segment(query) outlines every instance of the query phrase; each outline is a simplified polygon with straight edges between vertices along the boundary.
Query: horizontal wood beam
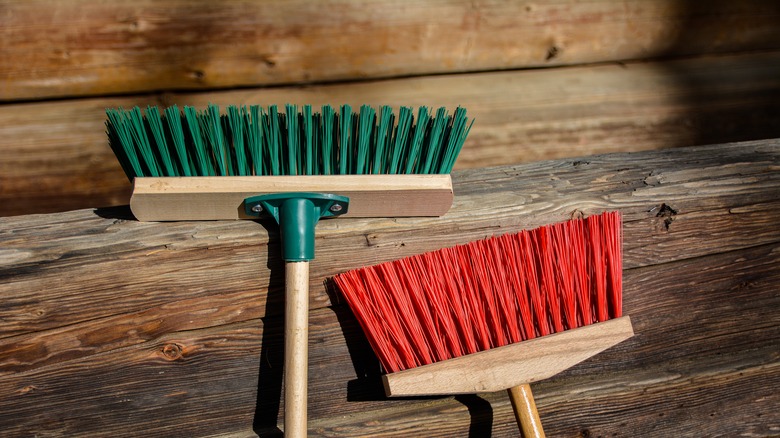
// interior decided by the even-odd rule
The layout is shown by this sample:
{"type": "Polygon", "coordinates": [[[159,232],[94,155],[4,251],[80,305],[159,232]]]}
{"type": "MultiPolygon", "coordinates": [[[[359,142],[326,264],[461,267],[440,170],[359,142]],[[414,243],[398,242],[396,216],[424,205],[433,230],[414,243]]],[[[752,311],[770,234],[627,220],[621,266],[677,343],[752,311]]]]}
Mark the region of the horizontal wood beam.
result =
{"type": "Polygon", "coordinates": [[[4,2],[0,30],[0,101],[191,89],[206,89],[336,81],[631,60],[668,56],[774,49],[780,48],[780,10],[775,3],[758,0],[697,2],[668,0],[619,1],[603,0],[584,2],[565,0],[534,2],[439,0],[399,4],[388,0],[264,1],[170,1],[138,0],[133,2],[84,0],[31,0],[4,2]]]}
{"type": "Polygon", "coordinates": [[[0,216],[128,204],[131,187],[107,144],[104,124],[106,107],[187,104],[203,107],[211,102],[219,104],[260,104],[309,103],[314,105],[348,103],[355,104],[466,107],[476,121],[455,168],[462,169],[622,151],[632,151],[765,138],[780,137],[780,51],[747,55],[704,58],[665,62],[442,76],[322,86],[243,90],[230,92],[173,94],[4,105],[0,107],[0,216]]]}

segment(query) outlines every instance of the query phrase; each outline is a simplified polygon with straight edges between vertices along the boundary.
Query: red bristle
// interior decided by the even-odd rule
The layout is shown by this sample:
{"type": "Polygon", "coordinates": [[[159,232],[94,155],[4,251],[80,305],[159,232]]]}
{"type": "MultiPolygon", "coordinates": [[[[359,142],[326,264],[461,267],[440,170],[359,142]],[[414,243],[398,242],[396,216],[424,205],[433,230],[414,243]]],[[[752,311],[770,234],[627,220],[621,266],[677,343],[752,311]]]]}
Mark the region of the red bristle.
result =
{"type": "Polygon", "coordinates": [[[520,251],[518,245],[518,240],[516,235],[505,235],[498,238],[501,243],[507,261],[506,266],[507,282],[515,287],[508,288],[512,291],[513,295],[507,298],[510,302],[514,302],[517,311],[519,334],[519,340],[531,339],[535,337],[535,332],[529,297],[525,272],[521,259],[520,251]]]}
{"type": "Polygon", "coordinates": [[[519,239],[522,256],[522,264],[525,268],[528,291],[528,296],[533,309],[534,324],[538,336],[545,336],[552,333],[548,322],[547,313],[547,301],[545,296],[541,290],[540,270],[541,260],[538,256],[532,240],[532,233],[529,231],[522,231],[519,235],[519,239]]]}
{"type": "Polygon", "coordinates": [[[434,362],[621,316],[622,260],[622,234],[620,213],[606,213],[601,215],[488,239],[344,273],[334,277],[386,371],[393,372],[434,362]]]}
{"type": "Polygon", "coordinates": [[[461,277],[464,296],[470,313],[470,317],[474,331],[474,339],[477,347],[477,351],[485,350],[491,348],[490,335],[487,322],[485,318],[484,307],[483,303],[479,294],[478,280],[468,251],[469,245],[461,245],[455,247],[457,259],[461,277]]]}
{"type": "Polygon", "coordinates": [[[550,227],[553,244],[553,253],[556,258],[555,268],[557,283],[557,294],[561,299],[560,303],[564,320],[565,329],[577,328],[577,303],[574,274],[573,257],[571,235],[574,221],[554,225],[550,227]]]}
{"type": "Polygon", "coordinates": [[[588,270],[587,249],[587,244],[584,220],[575,220],[570,223],[570,232],[571,240],[570,249],[572,253],[571,261],[572,265],[573,286],[575,291],[583,291],[577,293],[577,308],[578,326],[591,325],[593,322],[590,275],[588,270]]]}
{"type": "Polygon", "coordinates": [[[493,270],[486,257],[488,257],[485,245],[485,241],[478,241],[467,244],[469,252],[469,260],[471,261],[474,271],[478,294],[478,299],[483,305],[484,318],[480,318],[486,323],[487,327],[485,331],[489,336],[489,348],[504,345],[507,343],[504,335],[503,326],[496,299],[497,294],[493,287],[498,287],[491,281],[490,274],[493,270]]]}
{"type": "Polygon", "coordinates": [[[428,273],[423,265],[422,258],[425,256],[415,256],[400,261],[403,268],[402,273],[413,304],[414,314],[419,317],[422,338],[420,341],[427,345],[434,361],[450,358],[443,342],[443,334],[438,333],[441,324],[437,324],[437,319],[448,318],[448,315],[438,312],[442,307],[441,303],[443,299],[439,291],[431,287],[428,273]]]}
{"type": "Polygon", "coordinates": [[[399,287],[397,279],[386,275],[389,266],[379,266],[372,270],[374,276],[370,277],[374,282],[365,284],[374,288],[379,312],[369,315],[378,318],[372,325],[379,326],[387,325],[387,343],[399,345],[398,356],[391,366],[396,369],[403,369],[415,363],[420,363],[417,359],[419,345],[409,341],[409,324],[404,320],[404,316],[409,315],[411,311],[403,305],[409,300],[398,294],[399,287]]]}
{"type": "Polygon", "coordinates": [[[603,225],[607,251],[607,262],[609,285],[609,290],[610,318],[616,318],[622,316],[622,219],[617,211],[607,215],[603,225]]]}
{"type": "Polygon", "coordinates": [[[508,343],[515,343],[524,340],[521,318],[522,313],[519,307],[520,303],[517,296],[517,290],[518,286],[514,283],[511,268],[518,264],[514,257],[515,253],[505,246],[500,238],[496,238],[490,240],[494,249],[494,254],[501,254],[494,258],[493,264],[497,267],[498,276],[496,282],[500,284],[501,297],[500,302],[505,316],[507,331],[508,343]]]}
{"type": "Polygon", "coordinates": [[[557,281],[556,262],[556,253],[553,247],[552,226],[538,228],[538,236],[536,249],[541,258],[542,263],[541,268],[541,284],[542,292],[545,296],[547,302],[546,313],[551,325],[551,332],[556,333],[564,330],[561,308],[561,298],[557,281]]]}
{"type": "Polygon", "coordinates": [[[381,273],[381,277],[386,283],[387,290],[395,305],[403,331],[393,335],[400,336],[403,332],[409,343],[413,359],[410,363],[416,366],[433,362],[430,348],[426,343],[421,321],[426,315],[416,315],[413,302],[409,294],[420,291],[407,289],[410,285],[403,284],[400,276],[408,271],[403,267],[401,260],[388,264],[381,264],[377,266],[381,273]]]}
{"type": "Polygon", "coordinates": [[[437,281],[438,285],[438,290],[442,295],[441,305],[443,308],[439,310],[440,323],[447,334],[446,342],[453,358],[465,354],[463,346],[471,340],[465,335],[471,332],[470,322],[467,317],[459,288],[456,281],[458,276],[449,275],[450,272],[456,272],[457,268],[451,263],[451,258],[442,256],[442,252],[432,252],[424,254],[426,268],[437,281]]]}
{"type": "Polygon", "coordinates": [[[345,299],[355,315],[377,356],[381,358],[383,367],[389,372],[400,370],[403,362],[399,356],[403,350],[405,344],[399,343],[395,349],[391,341],[391,333],[398,332],[401,327],[394,325],[395,319],[390,316],[381,316],[393,313],[389,306],[382,306],[382,283],[376,279],[374,269],[368,268],[363,270],[346,272],[338,277],[337,284],[342,291],[348,291],[352,292],[344,295],[345,299]],[[372,295],[367,295],[370,290],[372,295]]]}
{"type": "Polygon", "coordinates": [[[606,294],[607,283],[607,272],[604,258],[605,254],[603,250],[602,229],[603,219],[600,221],[593,217],[587,219],[588,226],[590,255],[589,260],[591,267],[590,271],[593,279],[593,291],[595,320],[600,322],[608,320],[607,292],[606,294]]]}
{"type": "Polygon", "coordinates": [[[416,363],[417,353],[413,344],[408,341],[406,337],[400,337],[398,333],[405,333],[408,329],[400,317],[402,311],[397,304],[393,294],[390,290],[385,288],[387,281],[379,276],[379,270],[373,270],[373,277],[368,277],[374,282],[365,284],[372,287],[378,292],[375,298],[377,305],[374,312],[364,314],[376,318],[372,326],[385,328],[385,337],[379,339],[385,343],[384,349],[391,350],[395,353],[391,367],[393,369],[404,369],[409,364],[416,363]]]}
{"type": "Polygon", "coordinates": [[[437,316],[435,322],[437,326],[437,331],[442,333],[441,340],[447,345],[442,348],[447,351],[454,357],[456,357],[464,354],[461,346],[461,337],[458,322],[464,316],[453,314],[462,306],[451,301],[456,295],[449,289],[453,286],[446,281],[448,277],[442,269],[442,265],[436,261],[438,261],[436,253],[428,253],[420,256],[420,261],[423,265],[421,268],[429,274],[426,277],[426,285],[438,299],[432,302],[434,309],[433,314],[437,316]]]}

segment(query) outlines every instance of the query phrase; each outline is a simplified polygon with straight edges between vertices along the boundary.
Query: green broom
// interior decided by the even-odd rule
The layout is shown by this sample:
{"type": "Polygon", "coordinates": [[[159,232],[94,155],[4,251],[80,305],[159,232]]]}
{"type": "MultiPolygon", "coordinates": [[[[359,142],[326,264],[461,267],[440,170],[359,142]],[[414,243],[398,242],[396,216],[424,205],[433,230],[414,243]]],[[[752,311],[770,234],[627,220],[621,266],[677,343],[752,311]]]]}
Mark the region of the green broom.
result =
{"type": "Polygon", "coordinates": [[[415,117],[413,108],[401,107],[396,115],[390,107],[373,108],[364,104],[356,114],[349,105],[342,105],[339,112],[326,105],[317,114],[308,106],[287,105],[285,114],[275,106],[229,106],[225,114],[214,104],[201,111],[187,105],[182,111],[174,105],[161,111],[157,108],[107,109],[107,132],[111,148],[134,186],[130,206],[138,221],[249,219],[268,214],[279,223],[285,267],[285,353],[284,376],[285,398],[284,430],[287,437],[305,437],[307,416],[308,262],[314,258],[314,229],[320,217],[341,216],[366,217],[440,216],[450,209],[453,198],[450,172],[472,125],[463,108],[457,108],[452,116],[442,107],[434,113],[422,106],[415,117]]]}

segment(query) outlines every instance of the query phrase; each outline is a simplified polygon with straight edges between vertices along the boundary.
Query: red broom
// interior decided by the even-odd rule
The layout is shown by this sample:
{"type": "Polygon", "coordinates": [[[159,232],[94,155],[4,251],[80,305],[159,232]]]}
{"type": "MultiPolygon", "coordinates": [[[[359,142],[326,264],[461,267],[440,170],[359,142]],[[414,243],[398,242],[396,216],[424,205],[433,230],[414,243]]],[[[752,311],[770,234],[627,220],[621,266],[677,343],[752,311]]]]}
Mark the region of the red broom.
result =
{"type": "Polygon", "coordinates": [[[518,424],[525,436],[544,436],[528,383],[554,375],[632,336],[633,332],[629,317],[622,317],[622,238],[621,217],[617,211],[491,238],[338,274],[334,279],[359,322],[386,372],[384,384],[388,396],[430,395],[487,392],[508,389],[518,424]]]}

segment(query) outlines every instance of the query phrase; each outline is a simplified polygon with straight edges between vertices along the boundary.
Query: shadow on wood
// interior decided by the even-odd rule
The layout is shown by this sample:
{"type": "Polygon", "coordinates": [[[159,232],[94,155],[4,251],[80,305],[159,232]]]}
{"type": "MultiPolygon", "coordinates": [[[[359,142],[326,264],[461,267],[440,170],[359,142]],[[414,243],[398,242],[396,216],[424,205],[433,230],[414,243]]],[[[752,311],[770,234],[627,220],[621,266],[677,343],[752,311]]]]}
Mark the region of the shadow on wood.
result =
{"type": "MultiPolygon", "coordinates": [[[[347,382],[347,401],[351,402],[360,401],[380,401],[388,399],[381,378],[383,374],[378,360],[350,308],[345,304],[338,304],[342,301],[339,292],[330,278],[325,281],[326,290],[331,303],[335,303],[330,308],[335,314],[344,337],[357,378],[347,382]]],[[[490,403],[476,394],[464,394],[453,397],[467,408],[470,418],[468,438],[476,438],[490,436],[493,426],[493,410],[490,403]]],[[[421,397],[395,397],[395,399],[423,400],[445,398],[441,396],[425,396],[421,397]]]]}
{"type": "Polygon", "coordinates": [[[358,401],[381,400],[386,399],[381,379],[381,368],[378,360],[352,312],[345,303],[339,304],[342,300],[334,283],[329,277],[325,282],[325,289],[330,301],[333,305],[329,308],[335,315],[346,343],[352,365],[355,372],[356,378],[347,382],[347,401],[358,401]]]}
{"type": "Polygon", "coordinates": [[[282,396],[284,355],[284,319],[279,315],[284,315],[284,301],[285,281],[284,264],[281,259],[281,249],[278,226],[271,220],[256,221],[258,226],[262,225],[268,232],[269,240],[266,270],[270,278],[267,291],[265,315],[262,319],[263,324],[256,404],[252,428],[261,438],[283,436],[283,432],[278,426],[282,396]]]}
{"type": "MultiPolygon", "coordinates": [[[[670,73],[676,82],[680,115],[676,129],[682,138],[678,140],[678,145],[701,145],[780,137],[780,121],[776,118],[780,111],[780,88],[776,79],[780,73],[777,65],[759,63],[746,68],[735,62],[723,68],[733,68],[738,78],[716,78],[690,64],[673,62],[659,64],[670,73]],[[745,93],[740,100],[749,110],[734,106],[734,97],[742,92],[748,84],[761,92],[745,93]]],[[[673,5],[680,10],[676,15],[684,18],[667,50],[658,53],[661,58],[674,57],[693,52],[699,44],[723,45],[727,41],[753,40],[758,42],[753,51],[768,50],[770,46],[769,41],[777,38],[777,29],[764,34],[754,26],[753,19],[766,20],[780,15],[780,3],[751,0],[740,2],[721,0],[709,2],[704,10],[701,3],[694,0],[684,0],[673,5]],[[710,20],[709,15],[728,17],[724,22],[714,23],[710,20]]],[[[720,56],[729,49],[714,50],[710,57],[720,56]]]]}

